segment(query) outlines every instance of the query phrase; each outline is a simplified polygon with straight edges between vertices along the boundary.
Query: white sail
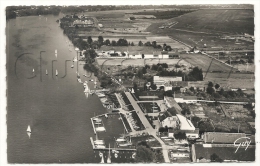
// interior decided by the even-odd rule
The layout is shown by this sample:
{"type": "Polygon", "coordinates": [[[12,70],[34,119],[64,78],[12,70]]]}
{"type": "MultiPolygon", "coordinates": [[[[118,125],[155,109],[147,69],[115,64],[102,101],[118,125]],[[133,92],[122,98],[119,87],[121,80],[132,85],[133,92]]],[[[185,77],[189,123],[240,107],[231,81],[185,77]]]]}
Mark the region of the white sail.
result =
{"type": "Polygon", "coordinates": [[[31,133],[31,129],[29,124],[27,129],[28,130],[26,130],[29,137],[30,139],[31,133]]]}
{"type": "Polygon", "coordinates": [[[48,72],[46,68],[46,75],[48,75],[48,72]]]}
{"type": "Polygon", "coordinates": [[[94,84],[96,85],[97,84],[96,79],[95,80],[94,84]]]}
{"type": "Polygon", "coordinates": [[[32,71],[34,74],[34,67],[32,71]]]}
{"type": "Polygon", "coordinates": [[[28,127],[26,131],[29,132],[31,132],[31,129],[29,124],[28,127]]]}
{"type": "Polygon", "coordinates": [[[107,163],[111,163],[110,148],[110,143],[109,146],[109,152],[107,160],[107,163]]]}
{"type": "Polygon", "coordinates": [[[58,74],[58,72],[56,68],[56,77],[58,74]]]}
{"type": "Polygon", "coordinates": [[[100,163],[104,163],[104,159],[103,152],[101,158],[102,158],[100,163]]]}

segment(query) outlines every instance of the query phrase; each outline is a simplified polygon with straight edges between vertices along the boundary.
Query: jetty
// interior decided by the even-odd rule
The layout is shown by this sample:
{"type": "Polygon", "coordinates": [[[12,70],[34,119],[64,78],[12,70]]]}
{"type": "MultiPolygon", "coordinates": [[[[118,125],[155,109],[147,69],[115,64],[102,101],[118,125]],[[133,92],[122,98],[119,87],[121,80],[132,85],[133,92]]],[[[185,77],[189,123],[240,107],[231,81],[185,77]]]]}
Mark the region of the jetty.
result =
{"type": "Polygon", "coordinates": [[[93,118],[89,118],[91,119],[92,127],[93,125],[94,134],[96,134],[96,130],[93,120],[93,118]]]}
{"type": "Polygon", "coordinates": [[[103,148],[96,148],[94,144],[93,138],[91,137],[90,136],[91,145],[92,143],[93,150],[105,150],[109,151],[110,150],[125,151],[136,151],[136,149],[124,148],[110,148],[112,147],[108,148],[109,147],[103,148]]]}

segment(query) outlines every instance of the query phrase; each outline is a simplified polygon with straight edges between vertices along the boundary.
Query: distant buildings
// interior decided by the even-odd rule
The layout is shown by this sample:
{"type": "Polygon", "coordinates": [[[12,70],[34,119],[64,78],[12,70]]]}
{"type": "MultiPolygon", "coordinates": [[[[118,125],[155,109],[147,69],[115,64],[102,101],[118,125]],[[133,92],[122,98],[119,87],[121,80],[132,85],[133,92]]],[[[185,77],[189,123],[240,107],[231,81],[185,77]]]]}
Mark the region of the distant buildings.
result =
{"type": "Polygon", "coordinates": [[[73,22],[73,26],[84,27],[92,27],[94,24],[93,20],[89,19],[85,19],[87,20],[76,20],[73,22]]]}
{"type": "Polygon", "coordinates": [[[197,96],[191,96],[185,95],[181,93],[176,93],[178,94],[174,94],[174,100],[178,103],[197,103],[197,96]]]}
{"type": "Polygon", "coordinates": [[[158,87],[156,88],[159,89],[162,85],[165,89],[165,91],[170,90],[172,90],[172,86],[171,84],[178,81],[182,81],[182,77],[166,77],[154,76],[153,79],[154,84],[158,87]]]}

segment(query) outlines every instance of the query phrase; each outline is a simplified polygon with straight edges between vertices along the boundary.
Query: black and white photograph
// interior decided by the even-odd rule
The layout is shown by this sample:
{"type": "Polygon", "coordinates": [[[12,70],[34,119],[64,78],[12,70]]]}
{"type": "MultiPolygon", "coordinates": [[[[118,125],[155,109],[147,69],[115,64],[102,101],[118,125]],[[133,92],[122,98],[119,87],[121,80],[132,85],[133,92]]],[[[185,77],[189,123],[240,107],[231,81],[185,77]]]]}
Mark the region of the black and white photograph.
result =
{"type": "Polygon", "coordinates": [[[252,0],[244,1],[158,1],[142,2],[138,1],[128,2],[104,1],[97,2],[83,1],[38,1],[5,1],[1,2],[1,54],[3,59],[1,63],[1,143],[3,151],[1,158],[3,164],[102,164],[179,163],[225,163],[234,164],[241,163],[253,165],[257,164],[259,131],[257,131],[257,94],[257,68],[259,49],[259,18],[260,2],[252,0]]]}

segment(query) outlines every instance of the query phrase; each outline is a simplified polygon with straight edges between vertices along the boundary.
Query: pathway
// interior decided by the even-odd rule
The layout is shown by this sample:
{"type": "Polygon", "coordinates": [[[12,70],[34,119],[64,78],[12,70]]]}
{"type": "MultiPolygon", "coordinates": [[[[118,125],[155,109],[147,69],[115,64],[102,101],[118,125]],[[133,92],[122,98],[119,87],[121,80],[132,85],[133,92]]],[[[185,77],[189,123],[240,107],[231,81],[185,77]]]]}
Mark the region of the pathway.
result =
{"type": "Polygon", "coordinates": [[[170,161],[169,159],[167,146],[157,135],[157,130],[153,128],[145,116],[145,115],[140,108],[137,103],[132,96],[130,92],[125,92],[125,93],[129,100],[131,104],[137,113],[137,114],[142,122],[144,126],[146,129],[142,131],[145,131],[151,135],[155,136],[153,137],[155,138],[159,141],[162,146],[164,159],[166,163],[169,163],[170,161]]]}

